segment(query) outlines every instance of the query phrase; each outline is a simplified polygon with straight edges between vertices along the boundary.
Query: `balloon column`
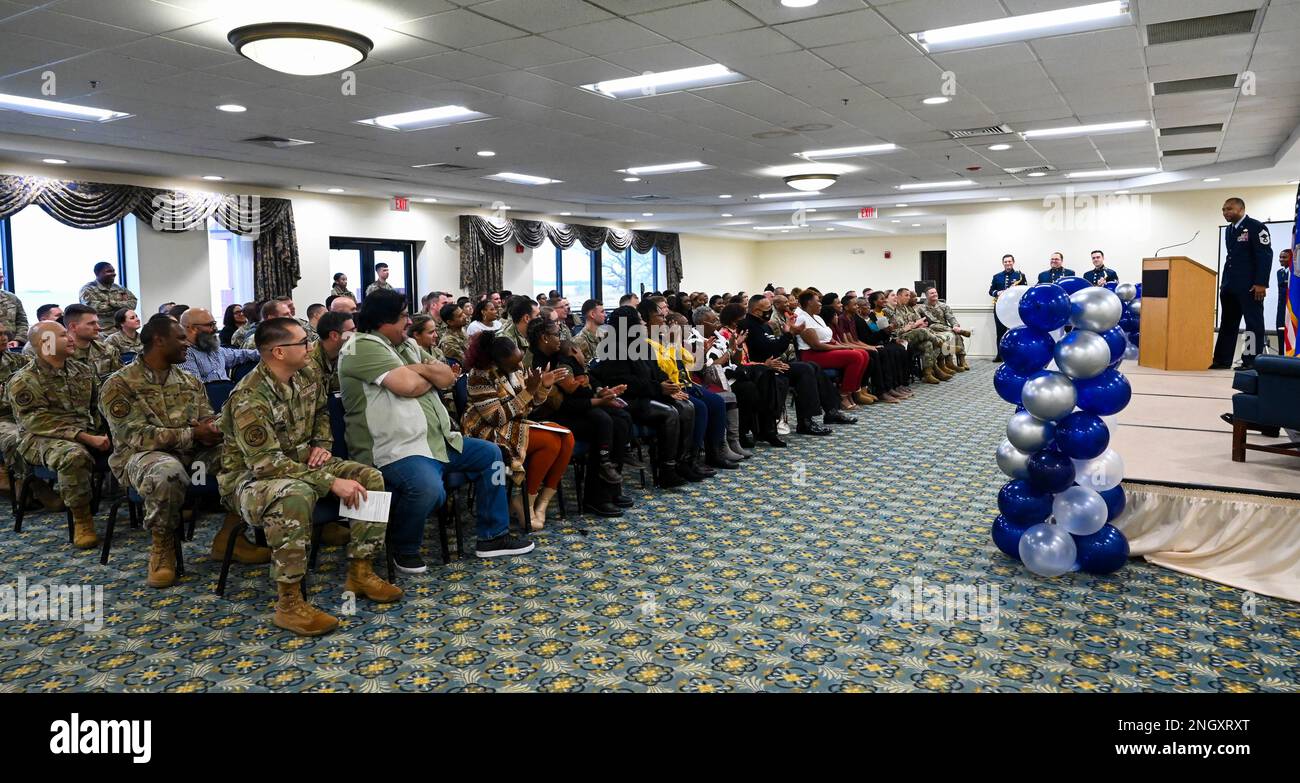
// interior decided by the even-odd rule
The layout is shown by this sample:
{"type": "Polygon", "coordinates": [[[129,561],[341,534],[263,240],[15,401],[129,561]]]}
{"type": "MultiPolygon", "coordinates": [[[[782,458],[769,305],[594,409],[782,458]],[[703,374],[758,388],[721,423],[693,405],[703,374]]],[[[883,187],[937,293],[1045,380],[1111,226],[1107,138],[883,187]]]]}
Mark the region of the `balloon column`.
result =
{"type": "Polygon", "coordinates": [[[1123,330],[1127,343],[1123,359],[1138,359],[1140,339],[1141,285],[1130,283],[1108,284],[1123,303],[1123,312],[1118,326],[1123,330]]]}
{"type": "Polygon", "coordinates": [[[1052,577],[1076,570],[1097,574],[1112,573],[1124,564],[1130,551],[1125,536],[1110,523],[1124,511],[1123,460],[1109,445],[1115,417],[1132,397],[1129,383],[1118,369],[1128,350],[1137,348],[1128,341],[1122,321],[1130,311],[1117,293],[1079,278],[1063,278],[1059,282],[1005,290],[996,303],[997,317],[1010,328],[999,345],[1005,361],[993,378],[998,395],[1018,408],[1007,424],[1006,439],[997,450],[997,465],[1011,479],[998,494],[999,515],[992,527],[992,538],[1001,551],[1021,561],[1035,574],[1052,577]]]}

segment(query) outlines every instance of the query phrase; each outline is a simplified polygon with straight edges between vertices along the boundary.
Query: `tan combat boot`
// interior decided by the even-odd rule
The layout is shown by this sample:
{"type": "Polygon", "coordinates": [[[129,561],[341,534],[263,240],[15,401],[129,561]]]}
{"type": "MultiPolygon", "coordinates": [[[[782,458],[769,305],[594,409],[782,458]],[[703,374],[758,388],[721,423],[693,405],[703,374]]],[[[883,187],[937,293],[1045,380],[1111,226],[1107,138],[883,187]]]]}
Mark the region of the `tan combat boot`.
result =
{"type": "Polygon", "coordinates": [[[60,496],[45,482],[39,479],[27,478],[32,485],[32,496],[43,506],[46,511],[66,511],[66,506],[60,496]]]}
{"type": "Polygon", "coordinates": [[[931,368],[925,368],[923,371],[922,382],[928,384],[939,384],[940,382],[931,368]]]}
{"type": "Polygon", "coordinates": [[[958,370],[956,363],[951,355],[944,356],[944,369],[948,374],[953,375],[957,374],[958,370]]]}
{"type": "Polygon", "coordinates": [[[968,363],[966,354],[962,353],[964,354],[959,354],[959,359],[958,368],[963,371],[968,371],[971,369],[968,363]]]}
{"type": "Polygon", "coordinates": [[[168,529],[154,532],[149,556],[147,582],[150,587],[163,588],[172,586],[176,580],[175,543],[175,530],[168,529]]]}
{"type": "Polygon", "coordinates": [[[74,533],[73,545],[79,549],[88,549],[96,547],[99,543],[99,539],[95,530],[92,516],[89,507],[73,509],[74,533]]]}
{"type": "MultiPolygon", "coordinates": [[[[233,557],[234,561],[245,564],[264,564],[271,561],[271,552],[269,547],[260,547],[250,543],[241,535],[236,535],[233,557]]],[[[232,513],[226,515],[221,529],[215,536],[210,554],[212,559],[217,562],[221,562],[224,558],[226,548],[229,538],[234,532],[240,521],[240,517],[232,513]]]]}
{"type": "Polygon", "coordinates": [[[385,581],[374,573],[371,561],[367,559],[350,559],[345,586],[345,591],[350,591],[357,595],[363,595],[379,603],[388,603],[396,601],[402,596],[403,592],[400,588],[385,581]]]}
{"type": "Polygon", "coordinates": [[[297,582],[289,583],[277,582],[278,599],[273,620],[274,625],[303,636],[319,636],[330,632],[337,628],[339,620],[315,607],[303,599],[301,583],[297,582]]]}
{"type": "Polygon", "coordinates": [[[854,401],[861,405],[869,405],[873,404],[878,400],[875,396],[870,394],[866,389],[860,389],[853,395],[854,401]]]}

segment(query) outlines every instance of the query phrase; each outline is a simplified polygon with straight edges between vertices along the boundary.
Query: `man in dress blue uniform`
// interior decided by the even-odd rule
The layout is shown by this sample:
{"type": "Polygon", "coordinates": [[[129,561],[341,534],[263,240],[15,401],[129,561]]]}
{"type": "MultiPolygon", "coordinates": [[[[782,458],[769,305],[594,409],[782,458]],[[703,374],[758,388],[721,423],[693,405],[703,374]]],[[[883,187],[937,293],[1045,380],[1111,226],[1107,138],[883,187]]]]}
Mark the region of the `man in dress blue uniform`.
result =
{"type": "Polygon", "coordinates": [[[1293,251],[1289,248],[1285,248],[1278,253],[1279,268],[1277,272],[1278,294],[1275,326],[1277,331],[1279,342],[1279,354],[1285,355],[1286,345],[1285,338],[1286,316],[1286,305],[1288,297],[1290,277],[1291,276],[1293,251]]]}
{"type": "Polygon", "coordinates": [[[1075,276],[1074,271],[1063,266],[1063,254],[1058,251],[1051,254],[1049,265],[1049,269],[1039,274],[1037,280],[1038,283],[1054,283],[1064,277],[1070,277],[1075,276]]]}
{"type": "MultiPolygon", "coordinates": [[[[1017,285],[1028,285],[1024,274],[1014,269],[1015,260],[1013,254],[1007,254],[1002,257],[1003,272],[994,275],[989,290],[989,295],[994,298],[994,303],[1001,292],[1017,285]]],[[[1008,329],[997,317],[995,309],[995,322],[997,335],[998,347],[994,362],[1001,362],[1000,341],[1008,329]]]]}
{"type": "Polygon", "coordinates": [[[1084,273],[1083,278],[1095,286],[1103,286],[1109,282],[1118,282],[1118,274],[1113,270],[1106,268],[1104,254],[1101,250],[1094,250],[1090,252],[1093,269],[1084,273]]]}
{"type": "Polygon", "coordinates": [[[1226,260],[1220,275],[1220,326],[1210,369],[1229,369],[1235,352],[1240,323],[1244,315],[1247,330],[1251,333],[1246,342],[1238,369],[1247,369],[1253,366],[1255,356],[1265,344],[1263,301],[1266,296],[1273,257],[1269,232],[1263,223],[1247,216],[1244,200],[1235,197],[1227,199],[1222,208],[1222,215],[1229,224],[1225,232],[1226,260]]]}

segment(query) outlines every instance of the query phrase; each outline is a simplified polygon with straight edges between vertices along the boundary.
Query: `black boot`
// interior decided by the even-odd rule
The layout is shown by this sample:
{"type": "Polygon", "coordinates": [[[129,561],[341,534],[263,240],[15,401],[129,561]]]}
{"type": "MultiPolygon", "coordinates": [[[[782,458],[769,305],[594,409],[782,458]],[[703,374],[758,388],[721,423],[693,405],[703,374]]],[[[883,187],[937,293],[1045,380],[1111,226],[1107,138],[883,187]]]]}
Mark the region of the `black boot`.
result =
{"type": "Polygon", "coordinates": [[[788,444],[780,438],[774,427],[772,427],[759,435],[759,439],[763,442],[775,448],[786,448],[788,444]]]}
{"type": "Polygon", "coordinates": [[[622,467],[629,468],[635,470],[645,469],[648,466],[638,458],[634,450],[630,449],[625,449],[622,461],[622,467]]]}
{"type": "Polygon", "coordinates": [[[612,488],[609,491],[610,495],[607,502],[618,508],[623,509],[632,508],[635,504],[631,498],[623,494],[621,486],[612,488]]]}
{"type": "Polygon", "coordinates": [[[826,436],[832,433],[831,429],[822,425],[811,419],[808,419],[799,421],[796,429],[796,433],[802,435],[807,435],[826,436]]]}
{"type": "Polygon", "coordinates": [[[752,449],[756,444],[755,438],[748,433],[740,433],[739,438],[739,442],[742,447],[746,449],[752,449]]]}
{"type": "Polygon", "coordinates": [[[711,467],[719,469],[731,470],[739,468],[739,463],[730,460],[722,456],[720,452],[720,445],[716,443],[710,442],[706,444],[706,464],[711,467]]]}
{"type": "Polygon", "coordinates": [[[681,486],[687,483],[687,479],[682,475],[679,465],[674,461],[670,460],[661,464],[657,472],[657,485],[662,489],[673,489],[681,486]]]}
{"type": "Polygon", "coordinates": [[[687,480],[693,482],[698,482],[703,480],[714,474],[712,471],[707,475],[699,469],[702,467],[697,463],[698,449],[690,448],[686,452],[678,462],[677,469],[678,475],[687,480]]]}
{"type": "Polygon", "coordinates": [[[624,513],[609,501],[608,496],[612,493],[608,485],[598,487],[594,486],[589,488],[583,501],[582,511],[607,518],[621,517],[624,513]]]}
{"type": "Polygon", "coordinates": [[[615,484],[621,484],[622,478],[618,468],[610,459],[610,452],[606,449],[599,450],[597,477],[606,483],[615,484]]]}

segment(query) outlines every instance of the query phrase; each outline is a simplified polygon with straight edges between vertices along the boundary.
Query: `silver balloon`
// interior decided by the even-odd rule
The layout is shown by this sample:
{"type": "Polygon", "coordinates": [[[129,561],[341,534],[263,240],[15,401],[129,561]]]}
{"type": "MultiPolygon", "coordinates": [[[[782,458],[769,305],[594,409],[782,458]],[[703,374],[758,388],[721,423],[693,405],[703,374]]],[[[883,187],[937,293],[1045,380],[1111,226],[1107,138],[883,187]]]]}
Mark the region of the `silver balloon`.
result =
{"type": "Polygon", "coordinates": [[[996,453],[997,463],[1002,472],[1013,479],[1028,479],[1028,462],[1030,455],[1018,449],[1009,440],[1005,440],[998,448],[996,453]]]}
{"type": "Polygon", "coordinates": [[[1025,383],[1022,390],[1022,402],[1027,410],[1033,417],[1045,421],[1058,421],[1073,412],[1077,399],[1076,390],[1071,380],[1063,373],[1046,373],[1032,378],[1025,383]]]}
{"type": "Polygon", "coordinates": [[[1075,328],[1098,332],[1105,332],[1118,324],[1123,314],[1123,303],[1114,293],[1103,287],[1093,286],[1081,289],[1070,296],[1071,322],[1075,328]]]}
{"type": "MultiPolygon", "coordinates": [[[[1086,379],[1098,376],[1109,367],[1111,360],[1109,344],[1099,335],[1094,332],[1078,329],[1061,342],[1057,343],[1054,349],[1054,361],[1062,373],[1073,379],[1086,379]]],[[[1091,290],[1106,290],[1093,288],[1080,290],[1079,294],[1091,290]]]]}
{"type": "Polygon", "coordinates": [[[1025,566],[1036,574],[1047,577],[1059,576],[1073,570],[1077,555],[1077,548],[1073,537],[1059,526],[1044,522],[1029,527],[1020,538],[1018,552],[1025,566]]]}
{"type": "Polygon", "coordinates": [[[1123,357],[1124,360],[1134,360],[1139,358],[1139,347],[1131,343],[1127,343],[1123,357]]]}
{"type": "Polygon", "coordinates": [[[1129,311],[1134,315],[1140,317],[1142,301],[1141,299],[1134,299],[1129,304],[1129,311]]]}
{"type": "Polygon", "coordinates": [[[1108,511],[1105,499],[1095,490],[1081,486],[1072,486],[1053,497],[1052,514],[1057,524],[1073,535],[1090,535],[1100,530],[1107,523],[1108,511]]]}
{"type": "Polygon", "coordinates": [[[1124,302],[1130,302],[1137,298],[1137,289],[1134,283],[1121,283],[1117,285],[1114,293],[1118,298],[1124,302]]]}
{"type": "MultiPolygon", "coordinates": [[[[1055,424],[1037,419],[1026,411],[1020,411],[1011,416],[1007,425],[1007,439],[1012,446],[1019,451],[1031,454],[1047,446],[1055,436],[1055,424]]],[[[1001,457],[998,462],[1001,466],[1001,457]]]]}
{"type": "Polygon", "coordinates": [[[1012,288],[1006,289],[1000,293],[995,304],[995,312],[998,319],[1009,329],[1019,326],[1024,323],[1019,314],[1019,307],[1020,299],[1028,289],[1028,286],[1013,286],[1012,288]]]}
{"type": "Polygon", "coordinates": [[[1122,482],[1124,474],[1124,461],[1117,451],[1109,447],[1105,452],[1092,460],[1073,460],[1076,470],[1076,482],[1079,486],[1089,488],[1099,492],[1105,491],[1113,488],[1122,482]]]}

